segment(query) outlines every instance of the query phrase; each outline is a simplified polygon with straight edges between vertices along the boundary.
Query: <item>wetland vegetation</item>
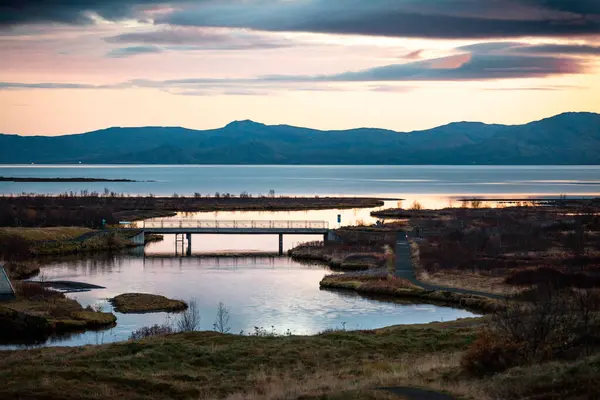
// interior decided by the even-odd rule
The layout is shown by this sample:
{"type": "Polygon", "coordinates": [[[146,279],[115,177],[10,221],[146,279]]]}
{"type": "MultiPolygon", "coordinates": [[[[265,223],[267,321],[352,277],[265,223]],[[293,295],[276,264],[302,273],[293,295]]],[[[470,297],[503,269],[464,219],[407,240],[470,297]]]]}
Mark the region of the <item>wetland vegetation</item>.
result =
{"type": "MultiPolygon", "coordinates": [[[[78,385],[77,398],[98,399],[108,396],[127,398],[239,399],[246,398],[360,399],[392,399],[398,397],[379,388],[418,387],[457,398],[489,400],[537,399],[579,399],[600,397],[600,293],[598,289],[599,210],[587,204],[582,208],[539,206],[390,211],[386,214],[402,215],[402,221],[335,230],[339,242],[302,244],[289,251],[293,258],[324,261],[343,271],[328,275],[319,284],[324,289],[344,289],[379,298],[412,300],[421,303],[442,303],[478,310],[486,316],[450,322],[357,331],[333,330],[313,336],[278,335],[257,327],[257,335],[234,335],[215,332],[174,333],[181,330],[154,326],[143,328],[127,342],[85,348],[52,348],[3,352],[0,367],[7,384],[0,388],[0,396],[64,398],[63,385],[78,385]],[[407,254],[414,269],[414,280],[398,276],[393,251],[399,234],[408,234],[409,246],[407,254]],[[488,297],[469,294],[468,290],[488,293],[488,297]]],[[[15,302],[10,312],[40,311],[48,324],[59,330],[108,322],[110,316],[70,304],[68,315],[51,307],[69,300],[58,297],[42,306],[27,291],[27,283],[19,282],[20,299],[15,302]]],[[[143,306],[154,303],[154,297],[143,306]]]]}

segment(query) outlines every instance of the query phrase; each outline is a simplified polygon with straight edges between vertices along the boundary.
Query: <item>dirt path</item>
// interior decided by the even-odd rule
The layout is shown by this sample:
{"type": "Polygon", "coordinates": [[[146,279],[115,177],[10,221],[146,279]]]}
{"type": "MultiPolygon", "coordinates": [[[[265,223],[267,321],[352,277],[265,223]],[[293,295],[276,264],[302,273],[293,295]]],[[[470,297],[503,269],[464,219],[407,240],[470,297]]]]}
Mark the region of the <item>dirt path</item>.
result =
{"type": "Polygon", "coordinates": [[[402,397],[403,398],[409,400],[455,400],[454,398],[448,395],[442,393],[414,388],[406,387],[390,387],[388,388],[381,388],[381,390],[387,391],[402,397]]]}
{"type": "Polygon", "coordinates": [[[396,237],[395,256],[395,264],[396,268],[395,272],[395,276],[405,279],[416,285],[421,287],[426,290],[435,291],[439,290],[464,294],[481,296],[496,299],[500,299],[504,297],[501,295],[463,289],[430,284],[419,281],[416,277],[416,275],[412,261],[409,241],[405,232],[398,232],[396,237]]]}

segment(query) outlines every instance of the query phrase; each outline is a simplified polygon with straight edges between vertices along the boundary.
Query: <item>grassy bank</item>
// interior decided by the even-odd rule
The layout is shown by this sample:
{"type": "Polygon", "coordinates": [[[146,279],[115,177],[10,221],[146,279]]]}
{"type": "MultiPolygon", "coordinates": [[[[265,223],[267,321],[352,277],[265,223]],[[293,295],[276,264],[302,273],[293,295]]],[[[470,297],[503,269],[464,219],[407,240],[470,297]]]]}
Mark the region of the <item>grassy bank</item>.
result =
{"type": "Polygon", "coordinates": [[[31,257],[53,255],[62,255],[78,253],[111,250],[119,250],[133,245],[130,239],[131,233],[126,233],[114,231],[96,231],[84,228],[74,227],[22,228],[6,228],[0,228],[0,256],[9,261],[7,265],[9,273],[18,278],[27,275],[27,266],[36,264],[34,262],[24,261],[31,257]]]}
{"type": "Polygon", "coordinates": [[[150,294],[129,293],[117,296],[110,300],[115,308],[115,311],[123,313],[140,313],[163,312],[170,312],[183,311],[188,307],[186,303],[182,301],[169,299],[163,296],[150,294]]]}
{"type": "MultiPolygon", "coordinates": [[[[465,356],[477,345],[484,320],[468,319],[447,323],[391,327],[370,331],[333,331],[310,337],[289,336],[269,337],[223,335],[215,332],[193,332],[156,337],[122,343],[81,348],[47,348],[6,352],[0,352],[0,369],[4,384],[0,386],[0,398],[91,399],[119,398],[126,399],[299,399],[307,400],[360,399],[402,399],[379,389],[383,387],[414,387],[451,394],[456,399],[488,400],[591,399],[599,396],[600,357],[594,352],[575,360],[551,361],[518,366],[490,375],[479,377],[465,372],[465,356]]],[[[410,400],[421,397],[405,397],[410,400]]]]}
{"type": "Polygon", "coordinates": [[[433,291],[425,290],[403,279],[390,275],[385,269],[380,272],[336,274],[324,277],[320,284],[320,288],[351,290],[367,295],[383,296],[406,301],[440,304],[464,308],[478,312],[487,313],[495,311],[503,305],[497,301],[484,297],[439,290],[433,291]]]}
{"type": "Polygon", "coordinates": [[[228,399],[347,398],[337,396],[352,392],[363,393],[378,393],[372,390],[379,386],[406,384],[449,390],[459,394],[470,389],[458,386],[453,378],[445,378],[459,363],[458,353],[466,349],[476,336],[476,325],[468,320],[455,323],[387,328],[375,331],[353,332],[333,332],[311,337],[254,337],[226,335],[209,332],[178,334],[132,342],[84,348],[51,348],[1,353],[0,368],[5,384],[0,387],[0,397],[98,399],[111,398],[142,399],[170,398],[191,399],[228,399]]]}
{"type": "Polygon", "coordinates": [[[334,269],[347,271],[366,270],[380,267],[384,265],[386,261],[385,254],[382,248],[378,247],[370,247],[364,246],[360,247],[354,246],[346,246],[334,244],[325,245],[321,242],[313,242],[300,245],[288,251],[288,254],[292,259],[300,261],[316,261],[325,263],[334,269]]]}
{"type": "Polygon", "coordinates": [[[24,282],[14,282],[17,299],[0,303],[0,320],[2,328],[0,339],[4,341],[29,342],[42,341],[52,334],[109,327],[115,324],[117,318],[111,313],[106,313],[91,309],[84,309],[77,301],[67,298],[64,294],[47,289],[36,283],[24,282]]]}

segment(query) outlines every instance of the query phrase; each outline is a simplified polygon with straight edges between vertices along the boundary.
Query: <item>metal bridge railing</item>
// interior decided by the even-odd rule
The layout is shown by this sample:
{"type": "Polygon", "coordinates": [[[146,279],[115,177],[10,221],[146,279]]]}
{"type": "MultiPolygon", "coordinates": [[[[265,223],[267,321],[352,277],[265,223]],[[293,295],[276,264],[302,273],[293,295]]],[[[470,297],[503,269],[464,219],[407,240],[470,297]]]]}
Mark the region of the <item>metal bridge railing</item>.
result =
{"type": "Polygon", "coordinates": [[[159,221],[144,221],[143,228],[196,228],[219,229],[329,229],[329,222],[325,221],[243,221],[201,220],[163,220],[159,221]]]}

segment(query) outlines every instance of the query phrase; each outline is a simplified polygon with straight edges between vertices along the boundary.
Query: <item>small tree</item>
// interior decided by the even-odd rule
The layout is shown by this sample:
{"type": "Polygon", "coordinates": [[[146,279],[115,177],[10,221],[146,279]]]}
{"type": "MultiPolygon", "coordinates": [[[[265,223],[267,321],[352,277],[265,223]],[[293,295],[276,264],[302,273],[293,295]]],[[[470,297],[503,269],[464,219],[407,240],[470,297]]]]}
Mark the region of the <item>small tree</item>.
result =
{"type": "Polygon", "coordinates": [[[275,190],[271,189],[270,191],[269,189],[269,197],[274,198],[276,193],[275,190]]]}
{"type": "Polygon", "coordinates": [[[193,299],[189,301],[188,307],[179,317],[177,321],[177,330],[180,332],[190,332],[195,331],[199,328],[200,324],[201,317],[199,311],[198,305],[196,299],[193,299]]]}
{"type": "Polygon", "coordinates": [[[423,209],[423,207],[419,202],[415,200],[412,205],[410,209],[413,210],[418,211],[423,209]]]}
{"type": "Polygon", "coordinates": [[[478,200],[472,200],[471,203],[471,208],[476,209],[477,209],[481,208],[482,204],[482,201],[478,200]]]}
{"type": "Polygon", "coordinates": [[[230,312],[229,308],[225,306],[224,302],[219,302],[217,310],[217,313],[214,325],[214,330],[221,333],[230,333],[229,321],[230,317],[230,312]]]}

